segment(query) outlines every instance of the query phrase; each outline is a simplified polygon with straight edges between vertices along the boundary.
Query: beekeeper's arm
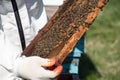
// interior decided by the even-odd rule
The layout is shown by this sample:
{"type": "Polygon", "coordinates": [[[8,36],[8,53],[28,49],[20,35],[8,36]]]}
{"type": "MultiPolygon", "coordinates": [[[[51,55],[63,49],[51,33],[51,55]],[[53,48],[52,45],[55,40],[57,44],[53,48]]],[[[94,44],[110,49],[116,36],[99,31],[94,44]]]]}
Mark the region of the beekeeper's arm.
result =
{"type": "Polygon", "coordinates": [[[46,67],[48,67],[53,66],[56,62],[56,60],[54,59],[46,59],[35,56],[31,57],[25,57],[19,56],[21,55],[16,52],[20,52],[16,49],[18,48],[13,47],[9,42],[9,41],[5,39],[4,33],[0,30],[0,51],[1,49],[0,54],[0,72],[1,70],[0,74],[1,78],[0,76],[1,79],[0,80],[12,80],[18,77],[15,76],[19,76],[26,79],[37,80],[45,80],[50,78],[54,78],[55,77],[61,73],[62,67],[61,65],[56,67],[53,71],[48,70],[46,67]]]}
{"type": "Polygon", "coordinates": [[[47,59],[41,58],[36,56],[30,57],[21,56],[21,53],[18,52],[20,52],[18,48],[17,47],[12,45],[6,37],[5,34],[4,29],[3,31],[2,26],[0,26],[0,80],[15,80],[19,78],[20,77],[27,79],[36,80],[49,80],[49,78],[53,78],[60,74],[62,69],[62,67],[63,66],[59,65],[55,68],[56,69],[50,70],[45,67],[49,67],[54,65],[55,63],[56,65],[56,59],[47,59]]]}
{"type": "Polygon", "coordinates": [[[53,5],[56,6],[62,5],[64,0],[43,0],[44,5],[48,5],[53,6],[53,5]]]}

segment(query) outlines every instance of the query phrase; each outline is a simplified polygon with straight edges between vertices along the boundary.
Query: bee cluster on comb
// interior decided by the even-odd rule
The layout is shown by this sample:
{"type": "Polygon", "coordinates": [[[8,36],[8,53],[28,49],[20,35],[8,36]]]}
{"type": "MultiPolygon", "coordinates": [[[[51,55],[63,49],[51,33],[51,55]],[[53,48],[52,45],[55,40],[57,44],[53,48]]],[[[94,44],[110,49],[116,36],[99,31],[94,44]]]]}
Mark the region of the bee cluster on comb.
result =
{"type": "Polygon", "coordinates": [[[100,11],[101,11],[104,6],[109,1],[107,0],[66,0],[63,5],[61,5],[54,15],[52,17],[44,27],[39,32],[32,42],[30,44],[23,52],[26,56],[32,56],[34,55],[46,58],[54,57],[58,58],[58,62],[59,61],[61,65],[62,63],[68,54],[70,53],[77,42],[81,37],[89,28],[90,24],[92,24],[100,11]]]}

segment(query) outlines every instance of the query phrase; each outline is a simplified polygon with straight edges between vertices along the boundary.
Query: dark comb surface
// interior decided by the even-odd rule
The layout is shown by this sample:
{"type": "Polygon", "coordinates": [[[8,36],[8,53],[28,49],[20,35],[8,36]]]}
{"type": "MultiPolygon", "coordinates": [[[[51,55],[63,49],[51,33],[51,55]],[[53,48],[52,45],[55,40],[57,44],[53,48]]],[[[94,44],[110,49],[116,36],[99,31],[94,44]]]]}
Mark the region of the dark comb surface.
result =
{"type": "Polygon", "coordinates": [[[107,3],[108,0],[66,0],[62,6],[60,6],[56,13],[53,16],[45,26],[42,30],[41,29],[35,38],[28,47],[24,50],[23,54],[26,54],[27,56],[31,56],[35,55],[46,58],[47,57],[51,57],[58,56],[59,59],[61,59],[60,64],[68,54],[70,52],[77,42],[77,40],[81,38],[81,37],[84,33],[88,29],[90,24],[92,24],[94,20],[98,14],[101,10],[103,6],[107,3]]]}

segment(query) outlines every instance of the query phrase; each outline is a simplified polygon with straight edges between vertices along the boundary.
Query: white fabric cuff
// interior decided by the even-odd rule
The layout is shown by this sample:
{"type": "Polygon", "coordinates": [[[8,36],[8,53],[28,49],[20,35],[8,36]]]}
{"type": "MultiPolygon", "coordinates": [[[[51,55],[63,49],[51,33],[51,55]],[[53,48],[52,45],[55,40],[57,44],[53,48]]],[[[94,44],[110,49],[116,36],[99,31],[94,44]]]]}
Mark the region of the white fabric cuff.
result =
{"type": "Polygon", "coordinates": [[[22,56],[18,58],[17,58],[14,63],[13,68],[13,73],[17,76],[19,76],[18,71],[18,67],[21,62],[26,58],[26,56],[22,56]]]}

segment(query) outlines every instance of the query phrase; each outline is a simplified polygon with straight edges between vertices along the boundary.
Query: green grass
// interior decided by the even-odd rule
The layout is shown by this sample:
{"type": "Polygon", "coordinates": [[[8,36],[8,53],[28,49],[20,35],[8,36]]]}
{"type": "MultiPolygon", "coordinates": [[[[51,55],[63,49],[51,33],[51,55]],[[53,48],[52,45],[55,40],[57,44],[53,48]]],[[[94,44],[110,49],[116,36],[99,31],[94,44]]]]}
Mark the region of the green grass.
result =
{"type": "MultiPolygon", "coordinates": [[[[100,76],[99,76],[94,72],[96,71],[89,71],[90,73],[81,79],[86,80],[120,80],[120,10],[120,0],[109,0],[109,1],[105,7],[104,7],[102,12],[99,15],[95,21],[91,26],[89,30],[87,31],[85,41],[85,51],[86,55],[90,58],[89,59],[95,67],[98,74],[99,73],[100,76]]],[[[85,67],[84,63],[82,66],[84,65],[84,67],[85,67]]],[[[89,65],[88,66],[89,68],[89,65]]],[[[82,75],[82,72],[81,73],[82,75]]]]}

